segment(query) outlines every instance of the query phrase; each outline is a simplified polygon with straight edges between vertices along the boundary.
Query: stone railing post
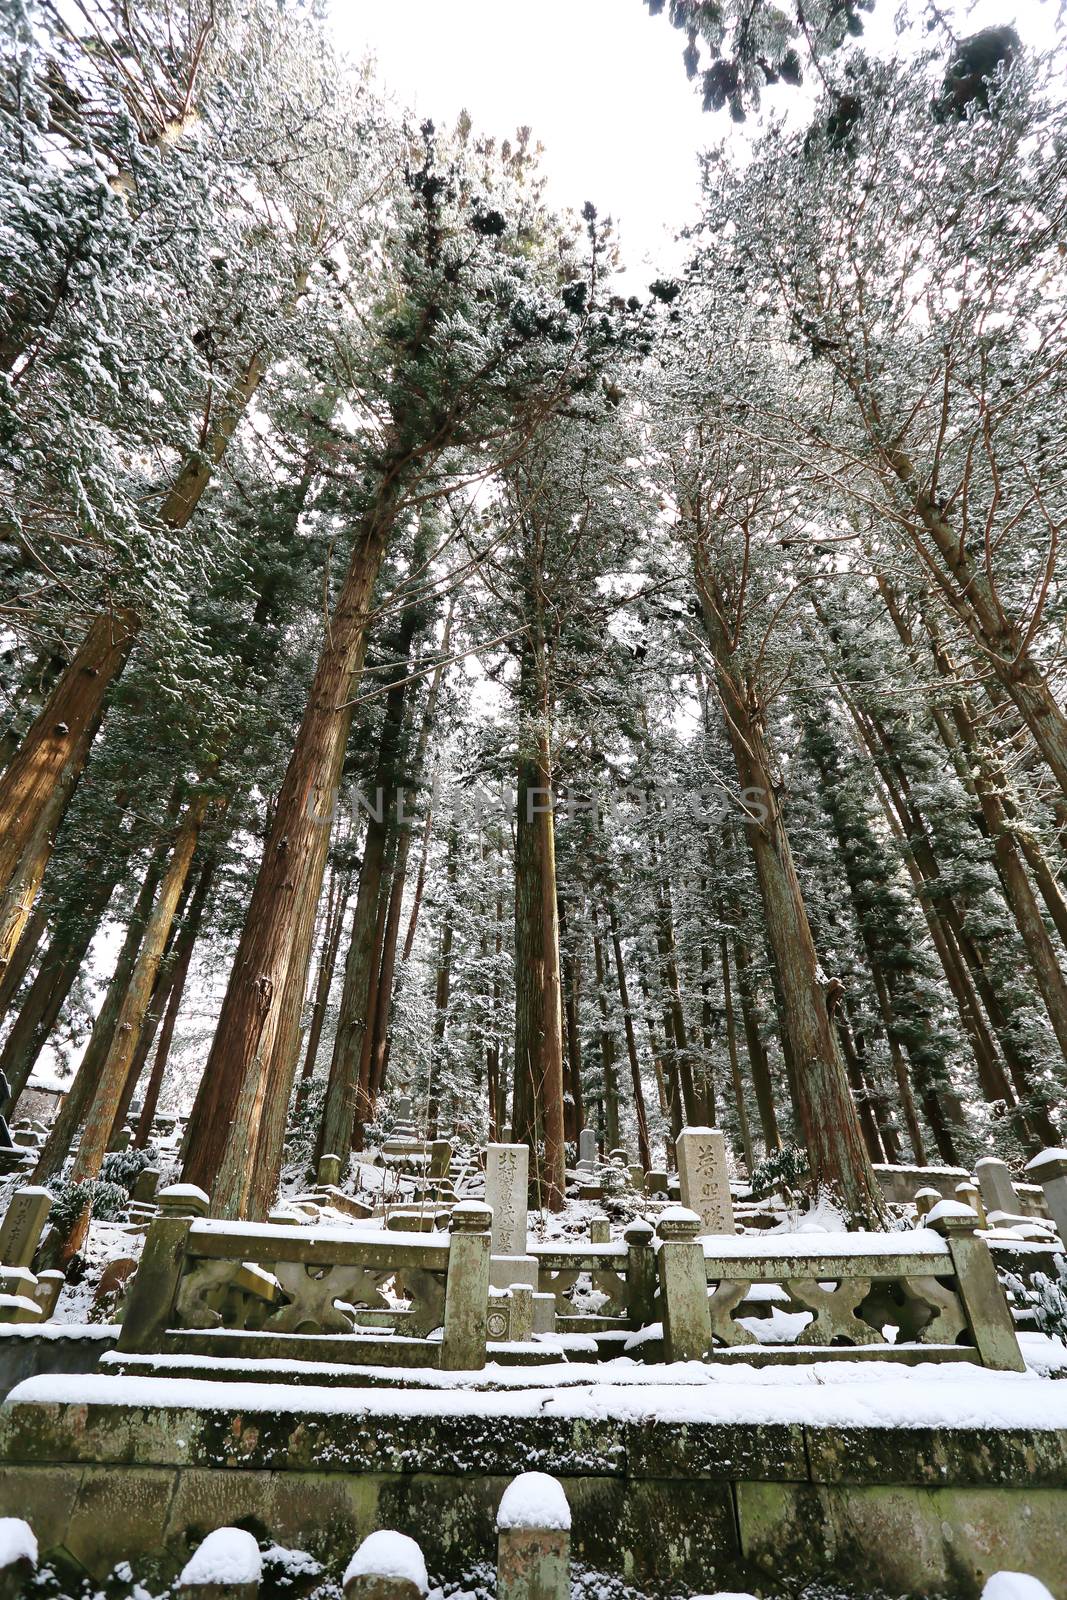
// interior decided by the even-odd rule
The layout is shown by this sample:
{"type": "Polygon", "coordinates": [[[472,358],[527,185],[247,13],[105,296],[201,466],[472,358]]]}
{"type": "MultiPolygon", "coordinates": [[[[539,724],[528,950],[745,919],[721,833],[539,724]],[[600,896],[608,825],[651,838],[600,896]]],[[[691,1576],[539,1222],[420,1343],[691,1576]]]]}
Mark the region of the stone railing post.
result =
{"type": "Polygon", "coordinates": [[[428,1593],[429,1584],[424,1558],[417,1542],[404,1534],[391,1530],[377,1530],[365,1538],[352,1557],[343,1579],[344,1600],[422,1600],[428,1593]]]}
{"type": "Polygon", "coordinates": [[[657,1227],[660,1243],[658,1267],[662,1298],[665,1354],[668,1361],[702,1360],[711,1345],[711,1326],[703,1248],[698,1237],[702,1228],[701,1219],[696,1213],[680,1206],[671,1206],[661,1214],[657,1227]]]}
{"type": "Polygon", "coordinates": [[[987,1217],[985,1204],[979,1187],[974,1183],[968,1180],[957,1185],[955,1191],[958,1202],[972,1209],[977,1214],[980,1228],[985,1228],[987,1224],[987,1217]]]}
{"type": "Polygon", "coordinates": [[[653,1320],[653,1310],[656,1282],[656,1259],[653,1245],[654,1231],[650,1223],[643,1219],[636,1219],[625,1228],[624,1239],[627,1245],[626,1292],[627,1315],[631,1325],[635,1329],[648,1326],[653,1320]]]}
{"type": "Polygon", "coordinates": [[[158,1215],[149,1225],[141,1258],[127,1293],[117,1350],[128,1353],[150,1353],[161,1349],[163,1335],[171,1319],[186,1250],[187,1238],[194,1218],[167,1213],[158,1215]]]}
{"type": "Polygon", "coordinates": [[[0,1600],[14,1600],[28,1589],[37,1571],[38,1549],[36,1539],[29,1524],[18,1517],[1,1517],[0,1522],[0,1600]]]}
{"type": "Polygon", "coordinates": [[[1031,1179],[1042,1187],[1049,1212],[1059,1234],[1061,1242],[1067,1247],[1067,1149],[1059,1148],[1043,1151],[1028,1163],[1026,1170],[1031,1179]]]}
{"type": "Polygon", "coordinates": [[[441,1365],[443,1370],[480,1370],[485,1366],[486,1324],[489,1285],[492,1209],[478,1201],[463,1201],[453,1208],[446,1285],[445,1310],[441,1365]]]}
{"type": "Polygon", "coordinates": [[[498,1551],[497,1574],[497,1600],[570,1600],[570,1509],[563,1489],[558,1480],[540,1472],[528,1472],[514,1479],[505,1491],[497,1513],[498,1551]]]}
{"type": "Polygon", "coordinates": [[[248,1531],[231,1526],[213,1530],[199,1545],[180,1575],[178,1582],[180,1600],[256,1600],[262,1575],[262,1559],[256,1539],[248,1531]]]}
{"type": "Polygon", "coordinates": [[[943,1198],[939,1190],[929,1187],[922,1187],[915,1192],[914,1199],[917,1215],[917,1219],[920,1223],[926,1218],[935,1205],[939,1204],[943,1198]]]}
{"type": "Polygon", "coordinates": [[[928,1216],[928,1225],[946,1238],[955,1273],[957,1290],[982,1364],[994,1370],[1026,1371],[1009,1307],[986,1242],[977,1236],[978,1217],[972,1209],[952,1201],[942,1201],[928,1216]]]}

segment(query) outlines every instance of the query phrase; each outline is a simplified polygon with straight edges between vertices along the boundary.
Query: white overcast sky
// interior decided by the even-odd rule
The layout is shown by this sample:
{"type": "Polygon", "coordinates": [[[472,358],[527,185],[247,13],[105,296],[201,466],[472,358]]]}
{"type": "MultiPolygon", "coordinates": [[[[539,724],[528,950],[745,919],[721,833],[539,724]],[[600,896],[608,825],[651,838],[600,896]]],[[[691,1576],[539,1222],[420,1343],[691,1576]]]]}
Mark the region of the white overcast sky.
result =
{"type": "MultiPolygon", "coordinates": [[[[544,161],[554,204],[578,209],[588,199],[619,222],[629,292],[640,292],[649,279],[680,264],[669,238],[694,215],[698,151],[725,136],[738,137],[726,113],[705,114],[681,64],[684,35],[669,25],[665,14],[652,20],[642,0],[331,0],[338,38],[351,55],[376,54],[381,83],[420,115],[448,126],[466,108],[479,132],[505,137],[527,123],[546,150],[544,161]]],[[[1015,22],[1026,39],[1036,43],[1052,32],[1057,0],[979,0],[975,5],[942,0],[942,10],[953,12],[961,36],[992,22],[1015,22]]],[[[879,0],[867,25],[870,45],[892,49],[898,0],[879,0]]],[[[770,103],[780,107],[798,94],[785,88],[770,103]]]]}

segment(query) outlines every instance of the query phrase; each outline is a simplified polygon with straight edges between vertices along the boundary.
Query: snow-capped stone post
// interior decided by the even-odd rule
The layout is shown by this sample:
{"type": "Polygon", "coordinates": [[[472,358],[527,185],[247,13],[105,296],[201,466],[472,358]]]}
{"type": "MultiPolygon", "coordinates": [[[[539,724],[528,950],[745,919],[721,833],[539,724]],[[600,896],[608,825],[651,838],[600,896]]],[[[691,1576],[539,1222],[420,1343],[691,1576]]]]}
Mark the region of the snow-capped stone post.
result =
{"type": "Polygon", "coordinates": [[[504,1492],[497,1514],[498,1547],[497,1600],[570,1600],[570,1509],[562,1486],[555,1478],[540,1472],[527,1472],[515,1478],[504,1492]]]}
{"type": "Polygon", "coordinates": [[[1026,1170],[1031,1179],[1042,1187],[1049,1211],[1063,1244],[1067,1247],[1067,1148],[1055,1148],[1041,1152],[1028,1163],[1026,1170]]]}
{"type": "Polygon", "coordinates": [[[650,1223],[643,1219],[636,1219],[625,1228],[624,1237],[627,1249],[626,1288],[627,1314],[632,1327],[640,1328],[651,1324],[655,1291],[656,1261],[653,1245],[654,1231],[650,1223]]]}
{"type": "Polygon", "coordinates": [[[943,1197],[940,1191],[932,1187],[922,1187],[915,1192],[914,1199],[918,1223],[923,1221],[935,1205],[939,1204],[943,1197]]]}
{"type": "Polygon", "coordinates": [[[53,1197],[44,1187],[30,1186],[17,1189],[12,1196],[0,1227],[0,1265],[11,1268],[31,1268],[53,1197]]]}
{"type": "Polygon", "coordinates": [[[984,1202],[987,1215],[997,1211],[1010,1215],[1018,1215],[1020,1208],[1008,1165],[1001,1159],[994,1157],[984,1157],[976,1162],[975,1172],[984,1202]]]}
{"type": "Polygon", "coordinates": [[[956,1289],[966,1315],[975,1346],[983,1365],[992,1369],[1011,1371],[1026,1371],[1009,1307],[987,1244],[977,1235],[978,1217],[972,1209],[954,1201],[944,1200],[930,1210],[926,1225],[943,1235],[947,1242],[956,1278],[956,1289]]]}
{"type": "Polygon", "coordinates": [[[160,1216],[181,1217],[192,1219],[206,1216],[210,1208],[210,1199],[204,1190],[194,1184],[178,1183],[169,1186],[157,1192],[156,1201],[160,1216]]]}
{"type": "Polygon", "coordinates": [[[258,1545],[253,1535],[245,1530],[232,1527],[222,1527],[207,1535],[192,1556],[179,1577],[179,1600],[256,1600],[262,1573],[262,1559],[258,1545]]]}
{"type": "Polygon", "coordinates": [[[36,1573],[38,1553],[37,1542],[30,1525],[19,1517],[0,1517],[0,1600],[15,1600],[29,1585],[36,1573]]]}
{"type": "Polygon", "coordinates": [[[429,1584],[425,1561],[418,1543],[407,1535],[391,1530],[382,1530],[371,1533],[356,1550],[344,1574],[343,1585],[345,1600],[422,1600],[428,1593],[429,1584]]]}
{"type": "Polygon", "coordinates": [[[955,1194],[960,1203],[974,1210],[979,1220],[980,1227],[985,1228],[987,1224],[987,1218],[985,1204],[979,1187],[969,1180],[956,1185],[955,1194]]]}
{"type": "Polygon", "coordinates": [[[697,1213],[680,1206],[669,1206],[660,1215],[657,1227],[660,1244],[658,1262],[663,1304],[664,1339],[665,1354],[668,1361],[702,1360],[711,1344],[711,1325],[703,1247],[700,1241],[703,1223],[697,1213]]]}
{"type": "Polygon", "coordinates": [[[454,1209],[451,1217],[441,1364],[443,1370],[480,1370],[485,1366],[486,1328],[489,1284],[492,1213],[489,1206],[476,1201],[462,1201],[454,1209]]]}

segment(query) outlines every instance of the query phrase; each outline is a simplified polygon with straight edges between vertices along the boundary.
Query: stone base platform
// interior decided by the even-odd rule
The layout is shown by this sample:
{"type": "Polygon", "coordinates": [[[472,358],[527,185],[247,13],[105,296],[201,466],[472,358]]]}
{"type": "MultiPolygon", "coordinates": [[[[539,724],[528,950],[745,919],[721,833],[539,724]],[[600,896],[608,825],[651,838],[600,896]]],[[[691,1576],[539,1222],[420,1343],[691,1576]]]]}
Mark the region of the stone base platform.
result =
{"type": "Polygon", "coordinates": [[[375,1527],[394,1527],[419,1539],[433,1574],[454,1580],[494,1555],[496,1507],[510,1477],[535,1467],[560,1477],[572,1506],[574,1560],[626,1580],[650,1596],[746,1587],[777,1595],[805,1581],[834,1579],[855,1591],[976,1600],[989,1573],[1003,1569],[1032,1572],[1062,1600],[1067,1572],[1067,1384],[1024,1376],[927,1370],[913,1379],[841,1365],[822,1383],[747,1383],[685,1367],[637,1377],[620,1364],[611,1382],[595,1367],[464,1375],[406,1374],[403,1388],[341,1389],[123,1376],[51,1376],[19,1384],[0,1413],[0,1514],[27,1517],[44,1553],[83,1567],[98,1582],[123,1558],[141,1575],[169,1580],[211,1528],[236,1523],[337,1566],[375,1527]],[[879,1383],[895,1421],[848,1421],[855,1399],[879,1383]],[[1005,1425],[983,1427],[949,1421],[954,1405],[961,1415],[991,1414],[1005,1425]]]}

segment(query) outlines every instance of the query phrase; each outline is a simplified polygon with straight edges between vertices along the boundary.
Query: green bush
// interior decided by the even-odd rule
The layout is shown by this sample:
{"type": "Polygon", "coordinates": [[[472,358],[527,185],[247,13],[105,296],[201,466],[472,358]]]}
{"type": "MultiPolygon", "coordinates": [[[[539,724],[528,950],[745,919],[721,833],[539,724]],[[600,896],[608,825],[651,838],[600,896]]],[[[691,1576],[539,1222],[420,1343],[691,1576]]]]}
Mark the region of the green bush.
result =
{"type": "Polygon", "coordinates": [[[49,1216],[50,1225],[58,1232],[68,1232],[82,1212],[88,1199],[92,1217],[104,1221],[117,1220],[124,1214],[128,1199],[128,1192],[122,1185],[102,1178],[83,1182],[59,1181],[51,1187],[52,1204],[49,1216]]]}

